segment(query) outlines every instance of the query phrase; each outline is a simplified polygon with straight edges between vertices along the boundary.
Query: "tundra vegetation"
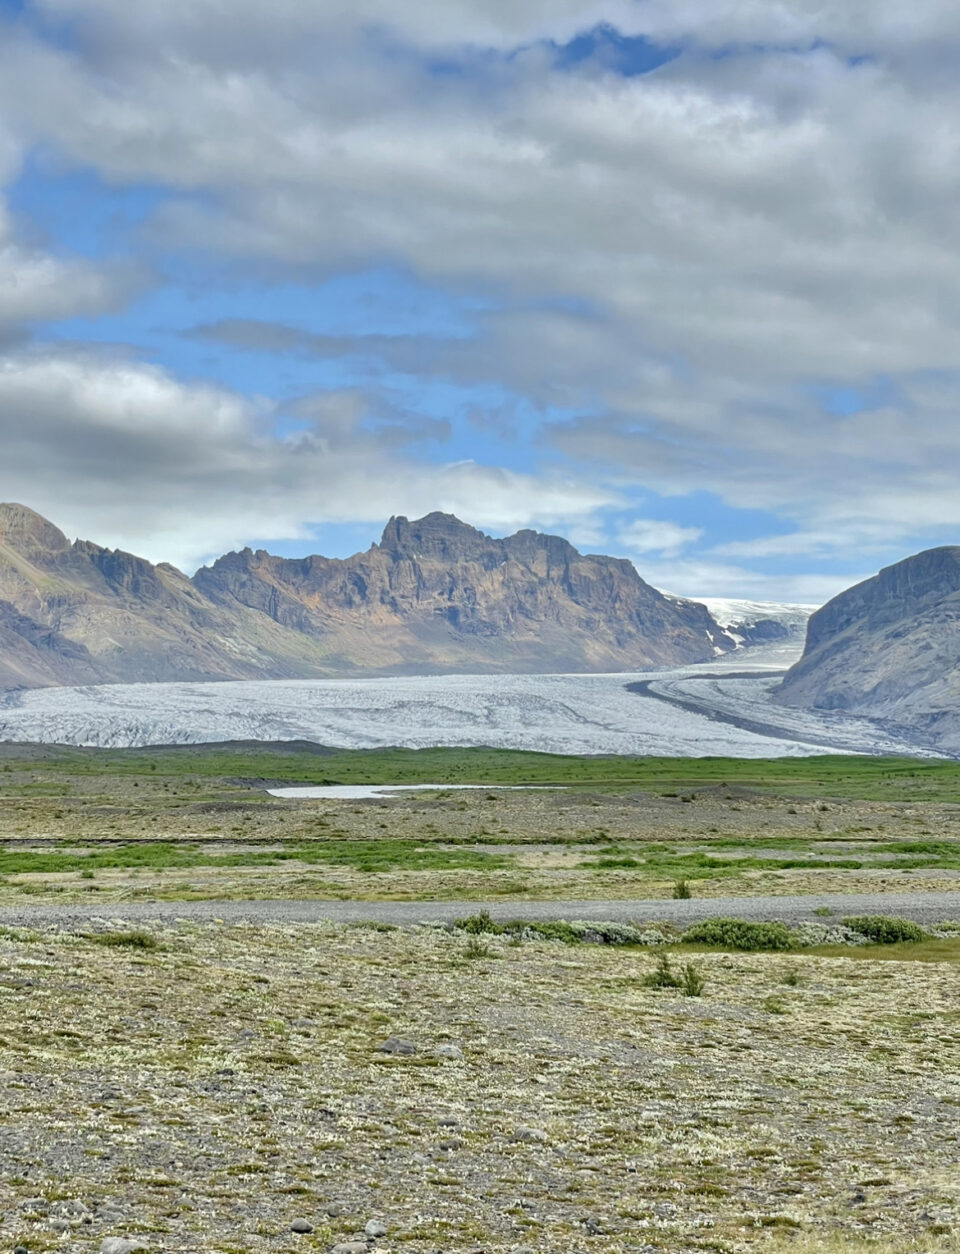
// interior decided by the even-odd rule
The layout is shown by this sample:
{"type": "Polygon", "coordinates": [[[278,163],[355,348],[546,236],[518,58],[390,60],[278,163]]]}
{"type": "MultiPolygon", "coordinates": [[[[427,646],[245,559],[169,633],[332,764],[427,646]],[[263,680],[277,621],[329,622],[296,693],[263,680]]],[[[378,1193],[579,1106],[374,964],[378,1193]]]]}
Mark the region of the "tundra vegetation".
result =
{"type": "Polygon", "coordinates": [[[900,1252],[954,1250],[960,1215],[956,1112],[960,1103],[960,1017],[956,995],[960,942],[942,940],[935,960],[914,961],[924,946],[865,946],[833,955],[581,944],[456,929],[181,924],[137,930],[88,924],[45,929],[7,928],[0,938],[4,1024],[0,1033],[2,1241],[37,1253],[98,1248],[105,1236],[137,1240],[148,1250],[323,1250],[361,1237],[370,1222],[387,1228],[376,1249],[424,1254],[467,1250],[672,1254],[749,1251],[900,1252]],[[291,1232],[302,1219],[313,1232],[291,1232]]]}
{"type": "Polygon", "coordinates": [[[960,861],[960,764],[832,757],[773,762],[578,759],[472,750],[354,754],[222,747],[108,752],[0,745],[0,991],[4,1012],[0,1036],[0,1234],[10,1250],[82,1252],[116,1236],[156,1251],[331,1250],[339,1243],[409,1254],[532,1251],[544,1254],[739,1254],[911,1254],[959,1250],[960,926],[921,927],[888,911],[817,911],[815,921],[789,926],[717,917],[689,926],[531,920],[525,899],[663,899],[665,911],[696,898],[956,888],[960,861]],[[174,923],[177,900],[285,896],[380,900],[457,898],[466,903],[456,927],[174,923]],[[272,799],[265,785],[326,782],[436,783],[435,791],[353,801],[272,799]],[[113,922],[113,907],[154,897],[172,902],[168,922],[113,922]],[[15,925],[27,905],[94,904],[97,917],[71,921],[50,911],[28,927],[15,925]],[[473,902],[510,901],[513,918],[498,922],[473,902]],[[505,792],[505,783],[551,784],[551,791],[505,792]]]}
{"type": "Polygon", "coordinates": [[[350,752],[235,746],[110,751],[0,745],[0,902],[26,896],[62,901],[274,897],[385,900],[461,899],[470,900],[685,898],[954,888],[960,871],[960,763],[842,756],[781,760],[580,758],[482,749],[350,752]],[[437,790],[348,801],[280,799],[267,795],[267,785],[381,783],[437,783],[437,790]],[[451,783],[483,785],[467,792],[445,788],[451,783]],[[530,792],[497,787],[518,784],[540,785],[530,792]]]}

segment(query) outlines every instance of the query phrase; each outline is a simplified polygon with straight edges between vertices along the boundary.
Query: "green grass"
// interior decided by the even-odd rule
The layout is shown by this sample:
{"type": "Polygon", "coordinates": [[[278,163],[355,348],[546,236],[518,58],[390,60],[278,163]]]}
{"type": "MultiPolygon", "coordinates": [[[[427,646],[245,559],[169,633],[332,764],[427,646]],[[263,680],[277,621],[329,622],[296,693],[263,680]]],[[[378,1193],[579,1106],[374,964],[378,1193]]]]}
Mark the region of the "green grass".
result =
{"type": "Polygon", "coordinates": [[[883,961],[937,963],[960,965],[960,936],[942,939],[930,939],[915,943],[885,944],[875,944],[851,947],[845,946],[823,946],[806,948],[801,951],[804,956],[812,956],[849,959],[854,961],[875,960],[883,961]]]}
{"type": "MultiPolygon", "coordinates": [[[[913,857],[898,851],[913,849],[913,842],[899,842],[895,845],[876,845],[876,852],[899,854],[895,859],[876,862],[869,856],[874,850],[866,851],[864,857],[767,857],[748,854],[738,857],[717,857],[711,852],[743,847],[747,841],[742,837],[736,841],[728,839],[703,841],[704,848],[689,852],[662,844],[648,845],[641,843],[604,849],[599,857],[584,859],[577,865],[583,869],[599,871],[622,870],[641,870],[646,878],[661,880],[696,881],[733,878],[751,871],[822,870],[857,870],[871,866],[882,866],[891,869],[960,869],[960,842],[917,842],[937,847],[913,857]]],[[[816,842],[800,840],[793,842],[768,840],[762,836],[756,840],[767,847],[813,851],[816,842]]]]}
{"type": "Polygon", "coordinates": [[[832,756],[746,760],[726,758],[586,757],[479,748],[387,749],[314,753],[295,750],[191,747],[123,750],[53,749],[7,749],[0,761],[0,792],[4,792],[3,773],[28,769],[39,779],[17,784],[15,791],[23,796],[44,789],[60,775],[109,775],[151,778],[278,778],[310,784],[409,783],[545,784],[639,789],[682,797],[703,789],[745,788],[795,797],[960,802],[960,763],[903,758],[832,756]]]}
{"type": "Polygon", "coordinates": [[[494,870],[513,865],[513,858],[473,850],[465,847],[437,848],[415,841],[385,840],[360,840],[288,842],[279,850],[240,852],[216,856],[193,844],[162,842],[120,845],[86,854],[62,849],[51,852],[17,851],[0,852],[0,874],[80,873],[113,869],[174,869],[273,866],[288,861],[346,867],[373,872],[401,869],[416,870],[448,870],[459,869],[494,870]]]}

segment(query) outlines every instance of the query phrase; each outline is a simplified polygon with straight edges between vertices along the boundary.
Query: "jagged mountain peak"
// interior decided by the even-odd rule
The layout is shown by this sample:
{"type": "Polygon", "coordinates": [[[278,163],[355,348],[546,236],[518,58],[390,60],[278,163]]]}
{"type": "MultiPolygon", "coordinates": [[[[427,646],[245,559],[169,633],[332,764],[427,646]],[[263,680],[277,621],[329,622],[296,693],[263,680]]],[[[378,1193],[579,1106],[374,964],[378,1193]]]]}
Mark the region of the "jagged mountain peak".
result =
{"type": "Polygon", "coordinates": [[[455,559],[459,556],[467,556],[494,543],[489,536],[451,514],[434,511],[419,519],[411,520],[404,516],[392,516],[384,528],[379,546],[384,552],[403,557],[431,557],[455,559]]]}
{"type": "Polygon", "coordinates": [[[25,559],[31,560],[41,555],[62,552],[70,547],[69,539],[57,527],[35,511],[19,503],[0,503],[0,542],[25,559]]]}
{"type": "MultiPolygon", "coordinates": [[[[413,521],[401,515],[392,517],[385,528],[378,549],[400,559],[460,562],[481,561],[489,567],[511,560],[530,565],[545,556],[549,563],[568,563],[580,557],[578,550],[563,537],[525,528],[503,539],[494,538],[452,514],[435,511],[413,521]]],[[[613,558],[598,559],[611,563],[616,562],[613,558]]]]}
{"type": "Polygon", "coordinates": [[[417,520],[395,515],[385,526],[380,544],[346,558],[285,558],[249,548],[223,556],[190,579],[171,568],[81,540],[70,545],[60,531],[24,506],[0,507],[0,534],[8,560],[0,565],[0,599],[12,606],[5,629],[8,647],[0,646],[0,679],[64,682],[53,655],[68,650],[60,639],[85,647],[85,654],[68,660],[82,683],[92,667],[107,680],[286,677],[356,673],[624,671],[707,660],[735,645],[702,605],[668,599],[641,579],[630,561],[599,555],[582,555],[564,538],[526,529],[504,539],[494,538],[449,513],[434,511],[417,520]]]}

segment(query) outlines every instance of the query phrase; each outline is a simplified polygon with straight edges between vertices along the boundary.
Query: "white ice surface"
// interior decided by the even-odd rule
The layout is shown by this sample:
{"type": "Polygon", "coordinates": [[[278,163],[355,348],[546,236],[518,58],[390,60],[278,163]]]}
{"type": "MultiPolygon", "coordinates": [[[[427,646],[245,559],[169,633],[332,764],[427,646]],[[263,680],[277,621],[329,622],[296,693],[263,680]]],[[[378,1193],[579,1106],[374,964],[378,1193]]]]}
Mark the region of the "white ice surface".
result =
{"type": "Polygon", "coordinates": [[[828,752],[907,753],[918,751],[910,740],[869,720],[779,708],[770,701],[771,669],[789,666],[800,648],[794,643],[740,652],[707,665],[639,674],[402,677],[352,680],[142,684],[43,689],[8,695],[0,709],[0,740],[116,747],[244,740],[308,740],[332,746],[355,748],[478,745],[563,753],[760,757],[828,752]],[[651,679],[668,697],[700,703],[702,714],[627,691],[627,683],[651,679]],[[709,717],[717,709],[729,717],[744,717],[776,728],[774,735],[763,735],[709,717]],[[748,668],[758,673],[749,680],[728,677],[748,668]]]}
{"type": "Polygon", "coordinates": [[[761,620],[772,619],[781,622],[793,633],[803,638],[808,618],[820,607],[810,604],[763,602],[722,598],[702,598],[700,599],[720,625],[726,627],[738,624],[751,625],[761,620]]]}

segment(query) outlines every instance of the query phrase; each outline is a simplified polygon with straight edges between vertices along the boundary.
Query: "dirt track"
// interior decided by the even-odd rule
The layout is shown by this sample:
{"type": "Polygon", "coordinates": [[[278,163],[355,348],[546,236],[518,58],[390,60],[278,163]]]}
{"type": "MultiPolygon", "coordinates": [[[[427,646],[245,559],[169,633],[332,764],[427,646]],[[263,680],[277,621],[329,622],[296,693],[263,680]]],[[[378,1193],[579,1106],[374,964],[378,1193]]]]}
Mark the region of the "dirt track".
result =
{"type": "Polygon", "coordinates": [[[494,918],[579,919],[692,923],[708,917],[733,916],[750,920],[781,920],[790,922],[815,919],[817,909],[830,908],[836,917],[851,914],[880,914],[901,916],[929,924],[960,916],[960,891],[919,893],[847,894],[677,900],[506,902],[356,902],[309,900],[199,901],[109,903],[87,906],[16,905],[0,907],[0,925],[72,924],[95,918],[172,921],[179,920],[270,923],[290,923],[378,921],[403,926],[454,919],[487,908],[494,918]]]}

